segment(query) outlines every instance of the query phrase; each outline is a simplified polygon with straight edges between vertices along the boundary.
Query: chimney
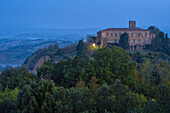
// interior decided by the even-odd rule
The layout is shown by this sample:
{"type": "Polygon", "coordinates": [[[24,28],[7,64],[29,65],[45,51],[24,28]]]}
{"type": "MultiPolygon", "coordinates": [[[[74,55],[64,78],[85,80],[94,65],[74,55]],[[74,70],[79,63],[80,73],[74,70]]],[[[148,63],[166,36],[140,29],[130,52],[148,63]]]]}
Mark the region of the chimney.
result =
{"type": "Polygon", "coordinates": [[[136,21],[129,21],[129,28],[135,28],[136,26],[136,21]]]}

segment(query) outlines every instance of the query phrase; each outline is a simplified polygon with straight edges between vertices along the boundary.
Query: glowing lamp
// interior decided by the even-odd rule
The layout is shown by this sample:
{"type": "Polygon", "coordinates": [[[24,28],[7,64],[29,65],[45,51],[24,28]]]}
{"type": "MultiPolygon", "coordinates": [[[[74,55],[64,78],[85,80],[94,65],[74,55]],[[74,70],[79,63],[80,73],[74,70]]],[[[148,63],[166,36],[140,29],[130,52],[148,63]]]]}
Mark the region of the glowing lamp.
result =
{"type": "Polygon", "coordinates": [[[92,45],[95,46],[95,44],[92,45]]]}

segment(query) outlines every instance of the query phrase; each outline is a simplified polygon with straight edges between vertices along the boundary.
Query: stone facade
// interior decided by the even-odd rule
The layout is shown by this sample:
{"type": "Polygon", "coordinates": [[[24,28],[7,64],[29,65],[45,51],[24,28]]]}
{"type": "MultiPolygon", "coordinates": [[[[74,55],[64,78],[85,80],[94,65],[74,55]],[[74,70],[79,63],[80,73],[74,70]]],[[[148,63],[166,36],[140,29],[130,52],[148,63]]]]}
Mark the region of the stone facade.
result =
{"type": "Polygon", "coordinates": [[[151,41],[153,37],[154,39],[156,35],[155,34],[150,32],[151,31],[140,28],[136,27],[136,21],[129,21],[129,28],[109,28],[102,30],[98,32],[97,33],[97,38],[96,43],[99,42],[100,42],[100,47],[105,47],[109,45],[107,44],[118,44],[120,39],[120,35],[126,32],[127,33],[129,34],[129,42],[130,48],[131,50],[142,49],[144,45],[147,45],[151,44],[151,41]]]}

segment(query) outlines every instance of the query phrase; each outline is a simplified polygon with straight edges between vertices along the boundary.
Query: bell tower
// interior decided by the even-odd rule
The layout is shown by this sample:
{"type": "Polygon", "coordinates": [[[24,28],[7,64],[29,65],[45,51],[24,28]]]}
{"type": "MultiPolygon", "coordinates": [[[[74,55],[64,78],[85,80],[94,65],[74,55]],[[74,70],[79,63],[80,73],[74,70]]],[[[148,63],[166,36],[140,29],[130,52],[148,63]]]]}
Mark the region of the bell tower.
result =
{"type": "Polygon", "coordinates": [[[136,26],[136,21],[129,21],[129,28],[135,28],[136,26]]]}

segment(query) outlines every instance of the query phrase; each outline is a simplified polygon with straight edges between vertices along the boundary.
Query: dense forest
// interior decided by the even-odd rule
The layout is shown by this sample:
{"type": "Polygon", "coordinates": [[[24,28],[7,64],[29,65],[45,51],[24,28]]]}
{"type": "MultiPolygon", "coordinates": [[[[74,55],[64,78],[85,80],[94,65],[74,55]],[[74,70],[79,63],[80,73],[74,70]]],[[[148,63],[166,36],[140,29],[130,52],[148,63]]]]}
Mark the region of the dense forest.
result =
{"type": "MultiPolygon", "coordinates": [[[[168,113],[170,110],[170,70],[168,48],[159,44],[160,47],[155,50],[149,51],[130,51],[117,47],[107,48],[109,47],[100,48],[82,40],[80,40],[77,46],[72,46],[62,49],[55,45],[42,50],[39,54],[43,53],[43,54],[47,53],[54,56],[64,56],[69,52],[74,50],[77,52],[72,57],[56,62],[52,60],[45,61],[41,67],[37,69],[37,75],[28,72],[26,68],[22,67],[16,68],[8,68],[1,73],[0,80],[0,113],[76,113],[168,113]]],[[[162,39],[157,35],[158,40],[154,39],[152,44],[151,49],[161,40],[164,43],[168,43],[164,41],[166,36],[162,39]]],[[[156,32],[155,27],[152,32],[156,32]]],[[[36,58],[35,54],[33,54],[36,58]]]]}

